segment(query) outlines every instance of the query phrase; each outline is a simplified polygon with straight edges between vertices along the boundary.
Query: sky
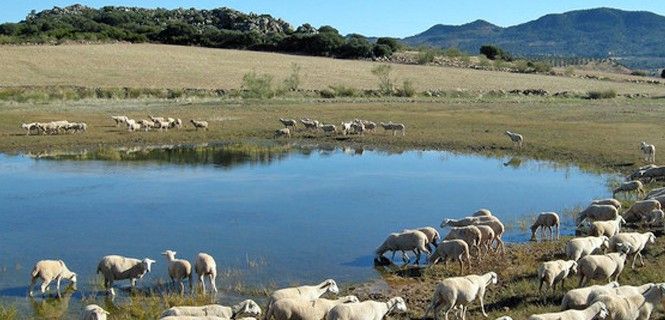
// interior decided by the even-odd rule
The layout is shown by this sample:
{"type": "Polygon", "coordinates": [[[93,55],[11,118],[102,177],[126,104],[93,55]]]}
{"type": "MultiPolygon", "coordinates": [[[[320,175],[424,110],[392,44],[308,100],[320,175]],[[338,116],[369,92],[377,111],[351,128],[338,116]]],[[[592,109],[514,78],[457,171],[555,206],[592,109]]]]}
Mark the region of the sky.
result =
{"type": "Polygon", "coordinates": [[[330,0],[326,1],[316,0],[187,0],[183,1],[165,0],[52,0],[2,0],[0,7],[0,22],[17,22],[23,20],[32,9],[39,11],[57,6],[62,7],[77,3],[93,7],[100,7],[110,5],[171,8],[191,8],[208,9],[226,6],[245,12],[266,13],[283,19],[295,26],[305,23],[309,23],[316,27],[323,25],[332,25],[343,34],[358,33],[368,36],[384,36],[403,37],[421,33],[436,23],[458,25],[482,19],[503,27],[527,22],[549,13],[560,13],[572,10],[607,7],[629,10],[649,11],[665,16],[665,1],[655,0],[514,0],[507,1],[487,0],[381,0],[330,0]]]}

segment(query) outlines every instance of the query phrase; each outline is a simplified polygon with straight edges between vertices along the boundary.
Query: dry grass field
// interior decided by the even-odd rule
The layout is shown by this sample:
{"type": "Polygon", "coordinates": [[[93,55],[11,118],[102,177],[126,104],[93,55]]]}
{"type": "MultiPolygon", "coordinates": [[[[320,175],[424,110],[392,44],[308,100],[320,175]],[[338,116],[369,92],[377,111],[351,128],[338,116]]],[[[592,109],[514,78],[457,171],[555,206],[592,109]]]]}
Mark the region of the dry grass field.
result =
{"type": "MultiPolygon", "coordinates": [[[[302,68],[303,89],[321,89],[340,84],[360,89],[376,89],[376,79],[369,71],[379,63],[365,61],[343,60],[258,52],[144,44],[103,44],[99,45],[26,46],[0,46],[0,86],[20,86],[73,85],[89,87],[183,88],[232,89],[240,87],[243,75],[253,70],[273,75],[277,82],[287,77],[291,63],[298,63],[302,68]]],[[[394,65],[393,76],[400,82],[407,78],[412,80],[417,90],[453,90],[459,88],[474,91],[525,89],[544,89],[551,92],[570,91],[586,92],[590,90],[613,89],[619,93],[644,93],[661,96],[665,88],[660,85],[649,85],[537,75],[413,65],[394,65]]]]}

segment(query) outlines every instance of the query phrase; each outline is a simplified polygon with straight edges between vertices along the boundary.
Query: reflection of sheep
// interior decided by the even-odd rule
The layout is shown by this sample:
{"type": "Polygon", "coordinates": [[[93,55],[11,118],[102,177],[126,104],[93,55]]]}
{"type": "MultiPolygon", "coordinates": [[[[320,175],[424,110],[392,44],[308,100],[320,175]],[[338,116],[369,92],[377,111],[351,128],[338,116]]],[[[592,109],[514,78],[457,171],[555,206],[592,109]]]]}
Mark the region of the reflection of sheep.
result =
{"type": "Polygon", "coordinates": [[[560,220],[558,214],[554,212],[544,212],[539,214],[534,223],[532,224],[531,229],[532,234],[530,239],[536,241],[536,233],[539,228],[541,229],[541,240],[546,240],[545,228],[549,230],[549,236],[550,240],[559,240],[559,234],[560,220]]]}
{"type": "Polygon", "coordinates": [[[428,240],[426,235],[420,231],[416,230],[407,230],[401,233],[393,233],[389,235],[380,247],[376,249],[376,255],[379,259],[386,251],[392,251],[393,254],[391,260],[394,259],[395,251],[401,251],[404,262],[408,262],[408,257],[404,251],[413,251],[416,256],[416,263],[419,262],[421,253],[424,252],[428,255],[431,253],[427,247],[428,240]]]}
{"type": "Polygon", "coordinates": [[[486,288],[489,284],[496,284],[498,280],[496,272],[490,272],[482,275],[472,275],[461,277],[456,277],[446,278],[437,284],[431,303],[425,312],[425,317],[432,311],[436,320],[438,312],[443,308],[447,309],[445,310],[445,319],[448,320],[448,315],[453,308],[460,306],[463,320],[468,309],[467,304],[477,299],[479,299],[483,315],[487,317],[484,307],[483,301],[486,288]]]}
{"type": "Polygon", "coordinates": [[[587,237],[574,238],[568,241],[566,245],[566,255],[569,259],[577,261],[582,257],[589,255],[593,253],[597,250],[601,250],[609,246],[609,241],[608,237],[604,236],[596,237],[591,236],[587,237]]]}
{"type": "Polygon", "coordinates": [[[213,291],[218,292],[215,281],[217,274],[216,262],[213,257],[206,253],[199,253],[196,258],[195,263],[195,270],[198,276],[199,281],[202,287],[203,292],[206,293],[205,285],[205,281],[204,277],[207,276],[208,277],[213,291]]]}
{"type": "Polygon", "coordinates": [[[625,261],[627,257],[626,252],[630,251],[630,245],[617,244],[617,246],[620,251],[603,255],[589,255],[582,258],[578,261],[578,270],[580,278],[579,286],[584,286],[590,279],[607,279],[608,282],[617,281],[624,267],[625,261]]]}
{"type": "Polygon", "coordinates": [[[112,287],[114,281],[117,280],[130,279],[131,286],[135,288],[136,280],[142,278],[145,273],[150,272],[151,266],[156,261],[146,258],[141,260],[114,255],[110,255],[102,258],[97,267],[97,273],[102,273],[105,279],[104,284],[106,289],[114,296],[115,293],[112,287]]]}
{"type": "Polygon", "coordinates": [[[50,284],[54,280],[56,280],[56,289],[59,294],[60,292],[60,287],[62,278],[69,280],[75,286],[77,279],[76,273],[70,271],[62,260],[41,260],[36,263],[31,273],[31,282],[29,288],[29,296],[32,296],[32,292],[37,278],[41,278],[42,282],[40,289],[42,294],[45,294],[50,284]]]}
{"type": "Polygon", "coordinates": [[[612,289],[620,287],[618,282],[611,282],[604,285],[595,285],[587,287],[569,290],[564,296],[562,301],[561,308],[562,310],[573,309],[583,309],[587,307],[590,303],[590,297],[593,295],[598,295],[602,294],[611,293],[612,289]]]}
{"type": "Polygon", "coordinates": [[[538,267],[539,291],[542,291],[542,287],[544,283],[547,283],[548,287],[551,288],[553,293],[554,293],[557,282],[561,282],[561,288],[563,292],[565,278],[567,278],[571,273],[573,274],[577,273],[577,262],[573,260],[557,260],[553,261],[544,262],[538,267]]]}
{"type": "Polygon", "coordinates": [[[347,303],[356,303],[360,302],[356,296],[350,295],[334,300],[325,299],[321,298],[312,300],[293,298],[280,299],[274,303],[271,314],[266,314],[266,320],[270,320],[272,316],[277,320],[297,320],[320,320],[325,318],[329,311],[337,305],[347,303]]]}
{"type": "Polygon", "coordinates": [[[655,146],[651,144],[647,144],[646,142],[642,141],[640,144],[640,149],[642,152],[644,156],[644,160],[647,162],[654,163],[655,161],[655,156],[656,150],[655,146]]]}
{"type": "Polygon", "coordinates": [[[644,194],[645,193],[643,184],[642,182],[638,180],[633,180],[635,181],[630,181],[621,183],[617,188],[613,190],[613,196],[616,196],[616,194],[622,192],[626,192],[637,191],[637,195],[640,196],[644,194]]]}
{"type": "Polygon", "coordinates": [[[366,301],[356,303],[340,304],[332,308],[326,316],[325,320],[381,320],[385,318],[388,313],[395,312],[407,312],[407,307],[403,298],[399,297],[391,298],[388,302],[366,301]]]}
{"type": "Polygon", "coordinates": [[[460,266],[460,272],[463,273],[464,267],[463,261],[465,258],[469,267],[471,262],[470,263],[469,247],[467,243],[462,240],[456,239],[454,240],[445,240],[440,243],[430,257],[428,261],[432,264],[436,264],[439,260],[443,260],[445,265],[449,259],[455,259],[459,262],[460,266]]]}
{"type": "Polygon", "coordinates": [[[510,138],[514,145],[518,147],[518,148],[522,148],[524,139],[522,135],[520,134],[509,131],[505,131],[505,134],[510,138]]]}
{"type": "Polygon", "coordinates": [[[608,315],[608,311],[606,305],[602,302],[596,302],[587,308],[583,310],[569,310],[561,312],[531,315],[527,320],[582,320],[605,319],[608,315]]]}
{"type": "Polygon", "coordinates": [[[621,244],[625,247],[629,247],[630,251],[626,251],[628,255],[634,254],[634,256],[631,268],[635,269],[636,260],[639,255],[640,261],[642,266],[644,266],[644,261],[642,256],[641,251],[646,247],[647,243],[655,243],[656,239],[655,235],[651,232],[640,233],[634,232],[629,233],[620,233],[612,237],[609,242],[609,248],[611,251],[615,251],[619,250],[618,244],[621,244]]]}

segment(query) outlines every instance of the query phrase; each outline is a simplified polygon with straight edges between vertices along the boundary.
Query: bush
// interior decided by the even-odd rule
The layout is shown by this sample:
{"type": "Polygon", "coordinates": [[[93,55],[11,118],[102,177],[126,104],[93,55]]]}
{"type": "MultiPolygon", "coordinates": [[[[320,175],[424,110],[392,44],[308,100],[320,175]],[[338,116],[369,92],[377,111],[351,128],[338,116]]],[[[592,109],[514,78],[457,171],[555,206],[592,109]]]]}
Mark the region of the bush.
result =
{"type": "Polygon", "coordinates": [[[343,58],[362,58],[371,57],[373,53],[373,49],[372,45],[364,37],[356,35],[352,35],[344,44],[339,47],[338,52],[338,57],[343,58]]]}
{"type": "Polygon", "coordinates": [[[382,64],[373,68],[371,72],[378,78],[379,91],[385,94],[393,94],[393,81],[391,78],[391,74],[392,68],[390,65],[382,64]]]}
{"type": "Polygon", "coordinates": [[[542,73],[547,73],[551,71],[552,70],[552,66],[550,63],[543,61],[538,61],[531,64],[535,72],[542,73]]]}
{"type": "Polygon", "coordinates": [[[430,49],[423,49],[418,52],[417,61],[417,63],[422,65],[430,63],[434,61],[435,55],[435,54],[434,50],[430,49]]]}
{"type": "Polygon", "coordinates": [[[284,89],[288,91],[297,91],[299,87],[301,82],[300,75],[301,67],[299,64],[295,63],[291,63],[291,72],[288,77],[284,80],[284,89]]]}
{"type": "Polygon", "coordinates": [[[241,89],[243,90],[243,98],[272,98],[275,94],[275,93],[272,87],[273,76],[266,74],[258,74],[254,71],[247,73],[243,76],[241,89]]]}
{"type": "Polygon", "coordinates": [[[575,73],[575,69],[572,67],[567,67],[564,72],[565,75],[568,76],[573,76],[575,73]]]}
{"type": "Polygon", "coordinates": [[[336,97],[335,94],[335,92],[331,89],[324,89],[320,91],[320,94],[322,98],[331,99],[336,97]]]}
{"type": "Polygon", "coordinates": [[[459,57],[465,55],[457,48],[449,48],[444,51],[445,56],[453,58],[455,57],[459,57]]]}
{"type": "Polygon", "coordinates": [[[417,93],[412,81],[409,79],[407,79],[403,81],[403,83],[402,87],[397,90],[397,95],[401,97],[412,97],[416,95],[416,93],[417,93]]]}
{"type": "Polygon", "coordinates": [[[394,38],[382,37],[383,38],[378,38],[376,42],[377,45],[384,45],[389,47],[391,51],[391,52],[395,52],[401,49],[401,45],[399,44],[398,40],[394,38]]]}
{"type": "Polygon", "coordinates": [[[480,57],[479,55],[479,66],[486,68],[489,68],[492,64],[490,60],[486,57],[481,55],[480,57]]]}
{"type": "Polygon", "coordinates": [[[373,55],[376,57],[389,57],[391,56],[393,52],[391,48],[387,45],[383,44],[375,44],[373,48],[373,55]]]}
{"type": "Polygon", "coordinates": [[[343,85],[339,84],[338,85],[334,85],[329,87],[333,92],[334,96],[339,97],[354,97],[358,95],[358,91],[355,89],[351,87],[347,87],[343,85]]]}
{"type": "Polygon", "coordinates": [[[593,90],[588,92],[588,98],[591,99],[611,99],[616,97],[617,95],[616,91],[613,89],[608,89],[604,90],[593,90]]]}
{"type": "Polygon", "coordinates": [[[480,54],[484,55],[485,56],[490,60],[494,60],[501,57],[502,53],[501,49],[493,45],[484,45],[480,47],[480,54]]]}
{"type": "Polygon", "coordinates": [[[630,73],[630,74],[634,76],[639,76],[644,77],[648,76],[648,73],[646,71],[640,70],[635,70],[630,73]]]}
{"type": "Polygon", "coordinates": [[[529,62],[525,60],[518,60],[514,62],[514,67],[517,72],[521,73],[525,73],[529,72],[530,69],[529,62]]]}

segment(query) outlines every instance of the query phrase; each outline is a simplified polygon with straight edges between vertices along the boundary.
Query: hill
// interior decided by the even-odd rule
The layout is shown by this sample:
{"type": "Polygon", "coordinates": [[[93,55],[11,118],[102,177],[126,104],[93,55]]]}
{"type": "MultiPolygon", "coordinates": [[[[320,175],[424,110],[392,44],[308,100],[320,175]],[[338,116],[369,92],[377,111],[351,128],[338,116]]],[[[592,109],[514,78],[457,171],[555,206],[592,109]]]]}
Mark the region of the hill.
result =
{"type": "Polygon", "coordinates": [[[633,67],[662,67],[665,60],[665,42],[661,41],[665,36],[665,17],[650,12],[638,11],[625,11],[608,8],[573,11],[560,14],[550,14],[533,21],[505,28],[480,20],[460,26],[436,25],[422,33],[403,39],[405,43],[412,45],[428,45],[440,47],[456,47],[468,52],[477,53],[480,46],[487,44],[495,44],[514,54],[522,56],[554,56],[569,57],[573,56],[592,57],[614,57],[633,67]]]}

